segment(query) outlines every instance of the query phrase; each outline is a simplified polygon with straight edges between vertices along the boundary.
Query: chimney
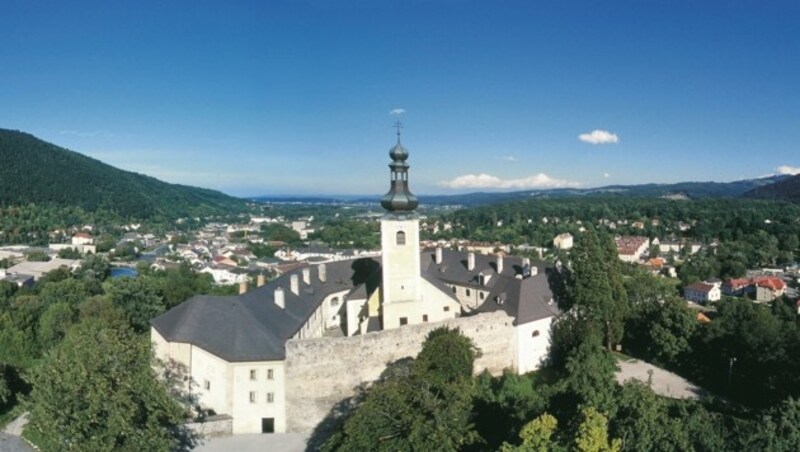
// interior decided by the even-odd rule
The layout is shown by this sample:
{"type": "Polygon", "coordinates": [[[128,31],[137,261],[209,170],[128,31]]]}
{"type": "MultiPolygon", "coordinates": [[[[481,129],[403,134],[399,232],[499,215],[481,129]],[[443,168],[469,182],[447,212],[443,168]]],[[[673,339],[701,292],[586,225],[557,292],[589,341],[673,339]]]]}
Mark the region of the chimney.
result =
{"type": "Polygon", "coordinates": [[[311,283],[310,271],[310,267],[305,267],[302,269],[302,273],[303,281],[306,285],[310,285],[311,283]]]}
{"type": "Polygon", "coordinates": [[[496,263],[497,267],[497,273],[500,274],[503,272],[504,264],[504,257],[501,255],[497,255],[497,259],[496,263]]]}
{"type": "Polygon", "coordinates": [[[259,274],[257,278],[257,287],[261,287],[265,284],[266,280],[265,275],[261,274],[259,274]]]}
{"type": "Polygon", "coordinates": [[[292,274],[290,277],[290,289],[295,295],[299,295],[299,278],[297,274],[292,274]]]}
{"type": "Polygon", "coordinates": [[[247,282],[245,281],[239,283],[239,293],[240,295],[246,293],[247,291],[247,282]]]}
{"type": "Polygon", "coordinates": [[[469,252],[468,255],[468,263],[467,267],[469,271],[473,271],[475,267],[475,256],[474,252],[469,252]]]}
{"type": "Polygon", "coordinates": [[[318,265],[318,272],[320,281],[324,283],[327,282],[326,263],[322,263],[318,265]]]}
{"type": "Polygon", "coordinates": [[[285,303],[284,292],[283,290],[280,286],[274,290],[274,300],[276,305],[281,308],[285,308],[285,303]]]}
{"type": "Polygon", "coordinates": [[[437,246],[435,250],[435,263],[437,264],[441,264],[442,262],[442,248],[441,246],[437,246]]]}

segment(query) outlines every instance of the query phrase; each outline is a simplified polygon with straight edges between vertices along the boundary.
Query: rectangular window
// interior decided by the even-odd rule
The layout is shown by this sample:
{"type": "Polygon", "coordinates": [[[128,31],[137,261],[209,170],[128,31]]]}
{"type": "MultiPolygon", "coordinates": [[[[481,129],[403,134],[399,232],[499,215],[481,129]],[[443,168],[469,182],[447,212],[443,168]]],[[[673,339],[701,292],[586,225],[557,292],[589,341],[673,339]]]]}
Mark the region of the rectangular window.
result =
{"type": "Polygon", "coordinates": [[[450,307],[448,306],[444,306],[443,310],[445,311],[443,312],[448,312],[450,311],[450,307]]]}
{"type": "Polygon", "coordinates": [[[209,380],[205,380],[204,382],[204,386],[205,390],[210,390],[211,384],[209,380]]]}
{"type": "Polygon", "coordinates": [[[426,314],[424,316],[423,314],[422,320],[423,318],[423,322],[428,322],[428,315],[426,314]]]}
{"type": "Polygon", "coordinates": [[[268,380],[272,380],[274,378],[273,369],[268,369],[267,372],[267,378],[268,380]]]}
{"type": "Polygon", "coordinates": [[[256,380],[256,371],[255,369],[251,369],[250,372],[250,380],[256,380]]]}
{"type": "Polygon", "coordinates": [[[399,319],[400,325],[400,326],[407,325],[408,323],[408,318],[406,317],[402,317],[399,319]]]}
{"type": "Polygon", "coordinates": [[[267,403],[274,403],[274,393],[270,392],[268,393],[267,394],[267,403]]]}
{"type": "Polygon", "coordinates": [[[252,392],[249,392],[249,400],[251,403],[255,403],[256,399],[256,394],[254,391],[250,391],[252,392]]]}

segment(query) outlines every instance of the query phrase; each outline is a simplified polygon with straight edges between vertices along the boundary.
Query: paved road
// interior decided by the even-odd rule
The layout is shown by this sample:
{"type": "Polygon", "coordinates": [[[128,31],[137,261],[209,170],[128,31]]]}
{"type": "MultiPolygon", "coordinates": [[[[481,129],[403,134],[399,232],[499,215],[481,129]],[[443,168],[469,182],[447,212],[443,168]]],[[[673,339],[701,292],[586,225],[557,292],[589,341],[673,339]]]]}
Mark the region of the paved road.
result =
{"type": "Polygon", "coordinates": [[[35,450],[29,446],[28,443],[21,439],[19,435],[22,433],[22,429],[27,422],[27,415],[24,414],[13,421],[6,425],[6,426],[0,433],[0,452],[32,452],[35,450]]]}
{"type": "Polygon", "coordinates": [[[0,431],[0,452],[34,452],[34,450],[23,440],[18,436],[11,435],[0,431]]]}
{"type": "Polygon", "coordinates": [[[645,362],[637,360],[619,361],[618,364],[620,369],[616,375],[616,379],[620,384],[630,379],[634,379],[647,383],[652,374],[652,388],[654,392],[663,396],[680,399],[699,399],[707,394],[705,390],[694,384],[675,374],[645,362]]]}
{"type": "Polygon", "coordinates": [[[195,451],[200,452],[261,452],[265,451],[276,452],[304,452],[306,447],[307,436],[305,435],[290,433],[283,434],[247,434],[235,435],[230,437],[214,438],[206,440],[204,444],[196,448],[195,451]]]}

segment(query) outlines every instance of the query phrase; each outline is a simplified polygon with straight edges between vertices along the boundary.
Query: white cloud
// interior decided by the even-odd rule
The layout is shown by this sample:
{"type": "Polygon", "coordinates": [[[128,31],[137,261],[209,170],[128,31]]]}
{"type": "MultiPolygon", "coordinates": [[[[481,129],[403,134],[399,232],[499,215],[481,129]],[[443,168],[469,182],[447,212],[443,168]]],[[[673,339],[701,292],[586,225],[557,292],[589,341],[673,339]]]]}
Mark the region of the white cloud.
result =
{"type": "Polygon", "coordinates": [[[796,167],[785,165],[777,167],[776,170],[776,174],[783,175],[795,175],[800,174],[800,167],[796,167]]]}
{"type": "Polygon", "coordinates": [[[605,172],[604,174],[603,172],[603,177],[605,178],[609,178],[610,176],[611,175],[607,172],[605,172]]]}
{"type": "Polygon", "coordinates": [[[439,183],[440,186],[446,187],[452,189],[515,189],[548,188],[579,187],[581,183],[553,178],[547,174],[541,173],[518,179],[501,179],[498,177],[483,173],[481,174],[468,174],[457,177],[450,181],[444,181],[439,183]]]}
{"type": "Polygon", "coordinates": [[[592,144],[611,144],[618,143],[619,139],[617,135],[606,130],[602,130],[596,129],[589,133],[584,133],[579,135],[578,138],[581,141],[592,144]]]}
{"type": "Polygon", "coordinates": [[[90,132],[83,131],[69,130],[60,130],[58,134],[67,135],[81,137],[93,137],[97,136],[101,134],[101,132],[94,131],[90,132]]]}
{"type": "Polygon", "coordinates": [[[502,160],[510,162],[516,162],[517,160],[517,158],[516,157],[512,155],[510,155],[502,157],[502,160]]]}
{"type": "Polygon", "coordinates": [[[113,133],[108,132],[104,131],[89,131],[67,130],[59,130],[58,133],[62,135],[66,135],[71,136],[82,138],[93,138],[97,137],[106,138],[113,138],[117,136],[113,133]]]}
{"type": "Polygon", "coordinates": [[[400,115],[406,113],[406,110],[402,108],[394,108],[396,109],[392,109],[389,113],[391,115],[400,115]]]}

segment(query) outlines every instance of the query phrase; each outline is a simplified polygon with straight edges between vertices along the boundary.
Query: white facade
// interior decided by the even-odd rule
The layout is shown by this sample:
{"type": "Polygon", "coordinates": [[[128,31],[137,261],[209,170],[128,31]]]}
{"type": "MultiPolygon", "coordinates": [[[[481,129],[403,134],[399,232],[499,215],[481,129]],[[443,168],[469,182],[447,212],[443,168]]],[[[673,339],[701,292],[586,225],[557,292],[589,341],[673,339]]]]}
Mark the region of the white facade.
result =
{"type": "Polygon", "coordinates": [[[550,335],[551,327],[554,317],[550,317],[519,325],[514,328],[516,335],[516,352],[517,360],[515,364],[515,370],[520,374],[530,372],[538,369],[541,365],[547,356],[550,339],[550,335]]]}
{"type": "Polygon", "coordinates": [[[570,250],[573,246],[573,236],[569,233],[563,233],[558,235],[554,238],[553,243],[556,248],[564,250],[570,250]]]}
{"type": "Polygon", "coordinates": [[[414,301],[420,300],[420,277],[421,273],[419,255],[419,223],[418,218],[386,217],[381,220],[381,238],[383,276],[382,287],[384,305],[394,303],[414,301]]]}
{"type": "Polygon", "coordinates": [[[714,301],[719,301],[721,298],[721,293],[720,286],[716,284],[697,283],[684,288],[684,297],[686,300],[700,303],[704,303],[714,301]]]}
{"type": "Polygon", "coordinates": [[[173,361],[182,364],[187,369],[189,380],[189,390],[196,395],[201,406],[218,414],[230,414],[233,418],[233,433],[261,433],[264,427],[271,425],[274,432],[286,432],[284,365],[284,361],[242,362],[228,362],[192,344],[168,342],[152,327],[151,338],[157,358],[165,362],[173,361]]]}

